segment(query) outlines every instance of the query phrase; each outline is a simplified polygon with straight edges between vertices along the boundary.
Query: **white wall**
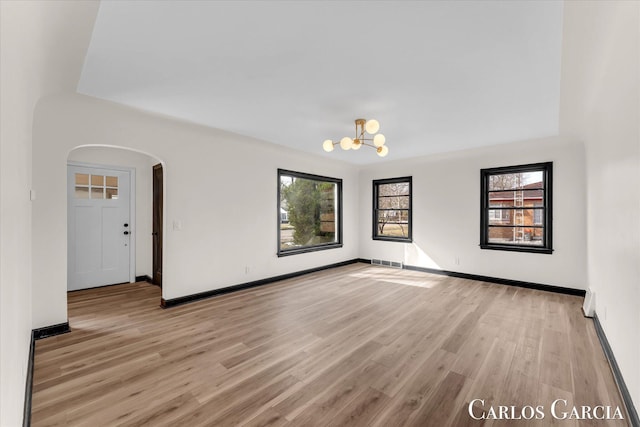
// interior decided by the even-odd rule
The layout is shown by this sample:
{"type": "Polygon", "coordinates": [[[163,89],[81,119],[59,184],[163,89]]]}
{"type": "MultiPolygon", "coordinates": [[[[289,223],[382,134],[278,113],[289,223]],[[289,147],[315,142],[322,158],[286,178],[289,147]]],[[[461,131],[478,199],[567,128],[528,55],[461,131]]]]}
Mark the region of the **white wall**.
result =
{"type": "Polygon", "coordinates": [[[32,293],[31,224],[31,205],[29,201],[31,178],[32,123],[34,107],[41,96],[51,93],[75,90],[93,26],[98,4],[94,2],[43,2],[37,1],[23,2],[1,1],[0,6],[0,159],[0,303],[0,426],[16,426],[22,423],[23,403],[30,337],[32,326],[32,296],[38,298],[37,291],[32,293]]]}
{"type": "Polygon", "coordinates": [[[639,59],[640,55],[640,2],[565,2],[561,95],[561,133],[583,140],[585,144],[588,197],[587,202],[587,232],[588,246],[587,259],[589,286],[596,292],[596,310],[636,406],[640,410],[640,283],[640,83],[639,59]]]}
{"type": "Polygon", "coordinates": [[[404,262],[409,265],[582,289],[586,285],[585,268],[585,196],[583,160],[583,147],[579,144],[573,144],[559,138],[548,138],[425,157],[400,162],[386,163],[365,168],[360,172],[360,257],[404,262]],[[553,160],[553,255],[480,249],[480,168],[519,165],[553,160]],[[372,179],[413,176],[413,243],[372,241],[372,179]]]}
{"type": "Polygon", "coordinates": [[[93,144],[128,147],[154,156],[165,163],[165,219],[163,285],[163,298],[168,299],[352,259],[358,257],[357,224],[358,175],[355,169],[344,163],[295,151],[230,133],[152,115],[115,104],[80,95],[60,95],[43,100],[36,109],[33,158],[34,164],[33,184],[40,195],[33,205],[34,261],[34,289],[40,296],[34,303],[34,326],[48,325],[66,320],[66,270],[58,267],[66,262],[66,231],[65,172],[68,152],[78,145],[93,144]],[[344,179],[344,247],[280,258],[276,257],[277,241],[277,168],[282,168],[344,179]],[[173,220],[182,222],[182,231],[173,231],[173,220]]]}
{"type": "Polygon", "coordinates": [[[68,160],[110,166],[124,166],[133,168],[136,172],[136,196],[135,207],[136,217],[134,234],[136,241],[136,276],[152,276],[152,202],[153,198],[152,173],[152,167],[159,161],[147,155],[133,151],[107,147],[82,147],[74,150],[69,154],[68,160]]]}

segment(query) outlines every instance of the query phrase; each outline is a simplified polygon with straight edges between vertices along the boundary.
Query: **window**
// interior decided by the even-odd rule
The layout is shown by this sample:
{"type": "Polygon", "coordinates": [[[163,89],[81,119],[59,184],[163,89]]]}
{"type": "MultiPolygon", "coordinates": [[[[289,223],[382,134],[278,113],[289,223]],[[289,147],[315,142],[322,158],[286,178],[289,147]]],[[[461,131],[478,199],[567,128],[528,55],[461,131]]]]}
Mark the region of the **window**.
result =
{"type": "Polygon", "coordinates": [[[412,242],[412,177],[397,178],[378,180],[373,180],[373,240],[381,240],[407,242],[412,242]]]}
{"type": "Polygon", "coordinates": [[[278,169],[278,256],[283,256],[320,250],[342,247],[342,180],[296,172],[278,169]]]}
{"type": "Polygon", "coordinates": [[[552,254],[552,235],[551,231],[552,215],[551,205],[552,199],[552,162],[535,164],[487,169],[481,169],[481,229],[480,246],[484,249],[492,249],[545,253],[552,254]]]}
{"type": "Polygon", "coordinates": [[[110,199],[114,200],[118,199],[118,177],[88,174],[76,173],[75,176],[75,198],[86,199],[110,199]]]}

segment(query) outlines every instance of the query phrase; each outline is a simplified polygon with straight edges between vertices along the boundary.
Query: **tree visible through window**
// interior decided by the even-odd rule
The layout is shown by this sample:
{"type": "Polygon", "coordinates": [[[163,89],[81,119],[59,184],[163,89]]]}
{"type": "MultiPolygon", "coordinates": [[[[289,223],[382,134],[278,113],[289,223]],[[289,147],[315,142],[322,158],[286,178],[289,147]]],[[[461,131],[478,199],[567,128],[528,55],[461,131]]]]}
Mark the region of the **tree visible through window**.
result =
{"type": "Polygon", "coordinates": [[[411,217],[412,195],[412,181],[411,177],[377,180],[373,180],[373,239],[380,240],[399,241],[410,242],[412,239],[412,224],[411,217]]]}
{"type": "Polygon", "coordinates": [[[481,170],[481,248],[552,253],[551,217],[551,202],[552,162],[527,165],[487,169],[481,170]]]}
{"type": "Polygon", "coordinates": [[[278,170],[278,241],[278,255],[281,256],[317,250],[333,248],[342,246],[341,226],[342,180],[283,170],[278,170]]]}

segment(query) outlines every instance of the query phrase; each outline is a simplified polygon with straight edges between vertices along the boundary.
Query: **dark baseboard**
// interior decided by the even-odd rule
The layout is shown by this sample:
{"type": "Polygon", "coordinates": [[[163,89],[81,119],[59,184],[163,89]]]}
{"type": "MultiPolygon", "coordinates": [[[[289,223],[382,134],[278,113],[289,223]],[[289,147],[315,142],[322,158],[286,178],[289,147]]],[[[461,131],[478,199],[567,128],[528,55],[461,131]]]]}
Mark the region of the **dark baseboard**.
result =
{"type": "Polygon", "coordinates": [[[35,341],[41,339],[70,332],[69,323],[67,322],[35,329],[32,330],[31,335],[29,354],[28,359],[27,374],[25,388],[25,395],[23,413],[23,427],[29,427],[31,423],[32,392],[33,386],[34,359],[35,355],[35,341]]]}
{"type": "Polygon", "coordinates": [[[140,276],[136,276],[135,280],[137,281],[135,282],[147,282],[151,284],[155,284],[150,276],[146,275],[142,275],[140,276]]]}
{"type": "Polygon", "coordinates": [[[593,319],[596,332],[603,350],[609,364],[620,393],[626,407],[627,413],[629,417],[629,421],[633,427],[640,427],[640,419],[634,405],[630,394],[616,360],[607,338],[597,315],[598,314],[594,314],[593,319]]]}
{"type": "Polygon", "coordinates": [[[448,276],[486,282],[532,289],[547,291],[557,293],[579,296],[583,297],[587,294],[585,290],[536,283],[507,279],[486,276],[443,270],[407,265],[403,265],[404,269],[448,276]]]}
{"type": "Polygon", "coordinates": [[[165,308],[169,308],[219,295],[269,284],[283,280],[297,277],[315,272],[353,264],[359,262],[359,258],[332,264],[272,277],[255,281],[234,285],[227,287],[181,297],[165,300],[164,297],[161,301],[161,307],[165,308]]]}
{"type": "Polygon", "coordinates": [[[32,334],[35,341],[36,340],[66,333],[70,332],[69,322],[62,323],[45,327],[32,330],[32,334]]]}

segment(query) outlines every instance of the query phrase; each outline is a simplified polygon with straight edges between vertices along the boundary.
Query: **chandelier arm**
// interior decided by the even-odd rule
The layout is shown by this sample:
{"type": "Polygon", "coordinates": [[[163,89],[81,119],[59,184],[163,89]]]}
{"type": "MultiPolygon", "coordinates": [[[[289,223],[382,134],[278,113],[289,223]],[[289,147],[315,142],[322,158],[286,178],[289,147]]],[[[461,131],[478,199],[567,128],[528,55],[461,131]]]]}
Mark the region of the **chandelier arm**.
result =
{"type": "Polygon", "coordinates": [[[357,138],[361,139],[362,140],[364,139],[365,129],[365,123],[364,119],[358,119],[360,120],[356,120],[356,132],[357,138]]]}

